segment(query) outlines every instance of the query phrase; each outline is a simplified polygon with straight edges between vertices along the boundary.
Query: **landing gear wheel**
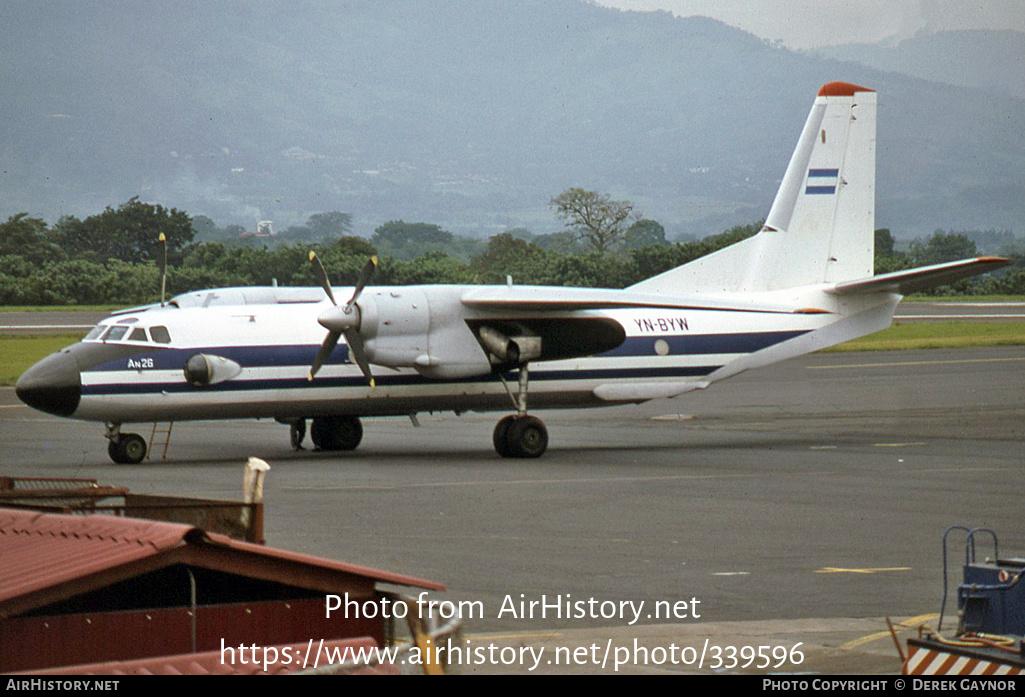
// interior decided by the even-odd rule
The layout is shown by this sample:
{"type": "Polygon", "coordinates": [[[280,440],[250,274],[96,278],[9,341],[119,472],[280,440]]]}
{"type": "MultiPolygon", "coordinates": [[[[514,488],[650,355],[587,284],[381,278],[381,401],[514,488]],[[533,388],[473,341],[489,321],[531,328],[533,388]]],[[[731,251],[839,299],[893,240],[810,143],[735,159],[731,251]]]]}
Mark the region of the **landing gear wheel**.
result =
{"type": "Polygon", "coordinates": [[[359,418],[354,416],[333,416],[331,417],[317,417],[312,420],[311,435],[316,450],[341,451],[348,451],[355,450],[361,442],[363,431],[359,418]]]}
{"type": "Polygon", "coordinates": [[[110,441],[108,447],[108,453],[113,462],[117,464],[138,464],[146,457],[147,451],[147,445],[145,440],[140,436],[136,434],[120,434],[119,437],[110,441]]]}
{"type": "Polygon", "coordinates": [[[513,455],[508,443],[507,438],[510,425],[515,421],[517,417],[513,415],[509,415],[500,420],[496,425],[493,434],[493,444],[496,451],[503,457],[512,457],[513,455]]]}
{"type": "Polygon", "coordinates": [[[303,450],[302,443],[306,434],[306,424],[305,419],[300,419],[293,421],[290,425],[290,440],[292,448],[297,451],[303,450]]]}
{"type": "Polygon", "coordinates": [[[494,442],[496,450],[502,457],[529,458],[538,458],[547,450],[548,438],[547,430],[542,421],[534,416],[507,416],[496,425],[494,435],[494,442]]]}

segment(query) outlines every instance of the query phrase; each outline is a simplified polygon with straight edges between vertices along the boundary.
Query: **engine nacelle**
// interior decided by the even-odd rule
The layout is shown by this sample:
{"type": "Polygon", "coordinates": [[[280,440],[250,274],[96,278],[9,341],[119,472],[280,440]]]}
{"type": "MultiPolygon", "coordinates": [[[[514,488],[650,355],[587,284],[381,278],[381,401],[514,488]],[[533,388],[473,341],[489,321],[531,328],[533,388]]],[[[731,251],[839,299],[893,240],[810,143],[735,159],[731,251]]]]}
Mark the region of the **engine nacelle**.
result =
{"type": "Polygon", "coordinates": [[[425,377],[433,379],[455,379],[489,374],[492,370],[491,362],[465,321],[459,291],[444,287],[395,287],[369,290],[363,293],[358,302],[361,312],[360,333],[364,340],[364,350],[368,362],[374,365],[396,368],[413,368],[425,377]]]}
{"type": "Polygon", "coordinates": [[[372,292],[364,292],[359,301],[361,315],[360,332],[365,342],[365,353],[368,363],[394,368],[415,366],[418,359],[428,353],[428,332],[430,324],[430,308],[422,289],[398,287],[377,289],[372,292]]]}
{"type": "Polygon", "coordinates": [[[194,354],[186,362],[183,370],[185,378],[190,384],[196,387],[203,387],[224,382],[238,376],[243,368],[235,361],[216,355],[194,354]]]}
{"type": "Polygon", "coordinates": [[[478,331],[482,343],[487,349],[499,362],[519,365],[526,362],[540,358],[542,351],[541,337],[531,336],[521,336],[509,337],[490,326],[484,325],[478,331]]]}

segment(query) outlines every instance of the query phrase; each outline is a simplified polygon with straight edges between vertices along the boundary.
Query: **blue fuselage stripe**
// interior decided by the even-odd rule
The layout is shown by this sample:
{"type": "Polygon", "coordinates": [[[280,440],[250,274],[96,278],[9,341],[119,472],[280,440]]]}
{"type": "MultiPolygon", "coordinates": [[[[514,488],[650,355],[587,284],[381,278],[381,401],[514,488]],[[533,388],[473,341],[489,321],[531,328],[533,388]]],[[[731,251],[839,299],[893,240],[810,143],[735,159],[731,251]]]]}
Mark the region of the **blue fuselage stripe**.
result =
{"type": "MultiPolygon", "coordinates": [[[[222,392],[339,387],[365,387],[368,381],[362,376],[344,377],[319,377],[312,381],[302,378],[261,379],[257,380],[236,380],[200,388],[194,387],[185,382],[173,383],[111,384],[87,385],[82,387],[82,396],[145,394],[156,392],[179,393],[204,392],[222,392]]],[[[669,378],[700,377],[710,374],[721,365],[705,366],[652,368],[572,370],[545,371],[533,370],[530,374],[531,381],[536,382],[559,380],[591,380],[633,378],[669,378]]],[[[418,375],[387,375],[375,374],[375,382],[380,387],[406,386],[443,383],[474,384],[498,382],[500,377],[496,374],[447,381],[428,379],[418,375]]],[[[505,375],[507,380],[515,381],[518,373],[512,372],[505,375]]]]}
{"type": "MultiPolygon", "coordinates": [[[[805,334],[807,330],[707,335],[654,335],[628,338],[618,347],[597,357],[616,358],[694,355],[748,354],[805,334]],[[661,354],[656,345],[660,340],[665,342],[661,354]]],[[[306,345],[220,347],[152,350],[87,367],[84,373],[130,370],[129,361],[152,360],[146,370],[181,370],[189,357],[198,353],[212,354],[233,360],[244,368],[291,367],[307,367],[311,365],[319,347],[306,345]]],[[[299,377],[231,380],[220,384],[198,388],[183,381],[140,383],[110,383],[83,385],[82,396],[166,393],[221,392],[334,387],[359,387],[367,385],[364,377],[356,375],[343,377],[320,377],[312,381],[299,377]]],[[[531,372],[531,379],[539,381],[568,380],[600,380],[634,378],[684,378],[705,376],[721,367],[726,361],[713,359],[708,365],[560,370],[537,369],[531,372]]],[[[498,374],[492,374],[449,381],[429,379],[416,374],[393,375],[379,370],[374,372],[377,384],[383,386],[406,386],[436,383],[459,384],[478,384],[498,381],[498,374]]],[[[327,365],[345,364],[348,359],[348,348],[340,345],[330,356],[327,365]]],[[[507,377],[516,380],[516,372],[510,372],[507,377]]]]}
{"type": "MultiPolygon", "coordinates": [[[[708,335],[653,335],[627,338],[619,347],[598,356],[605,357],[656,356],[654,343],[663,339],[668,345],[668,355],[706,355],[750,353],[804,334],[802,330],[708,335]]],[[[263,346],[234,346],[176,349],[143,350],[131,357],[135,362],[146,358],[152,361],[151,369],[159,370],[181,370],[188,358],[196,354],[217,355],[234,361],[244,368],[312,366],[319,347],[314,345],[267,345],[263,346]]],[[[86,367],[84,372],[106,372],[130,369],[127,358],[119,358],[86,367]]],[[[324,365],[342,365],[349,362],[348,346],[339,345],[326,361],[324,365]]]]}
{"type": "Polygon", "coordinates": [[[807,333],[801,329],[800,331],[785,331],[708,335],[647,336],[627,338],[619,347],[600,355],[604,357],[639,356],[648,356],[656,354],[654,346],[657,341],[665,341],[668,346],[668,355],[705,355],[751,353],[807,333]]]}

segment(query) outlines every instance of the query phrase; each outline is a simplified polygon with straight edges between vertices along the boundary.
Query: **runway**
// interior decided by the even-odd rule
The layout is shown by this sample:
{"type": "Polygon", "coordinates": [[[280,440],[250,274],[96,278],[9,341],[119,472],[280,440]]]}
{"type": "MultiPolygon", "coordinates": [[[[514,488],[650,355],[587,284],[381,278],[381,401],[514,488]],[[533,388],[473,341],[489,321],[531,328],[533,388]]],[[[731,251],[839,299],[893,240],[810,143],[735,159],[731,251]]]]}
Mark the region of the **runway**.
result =
{"type": "MultiPolygon", "coordinates": [[[[858,637],[836,634],[836,627],[939,612],[942,589],[942,534],[949,525],[990,526],[1000,535],[1001,550],[1025,552],[1025,529],[1021,525],[1021,473],[1025,460],[1025,347],[813,355],[741,376],[676,400],[602,410],[539,412],[551,432],[549,452],[537,461],[502,460],[492,451],[491,433],[497,414],[421,415],[419,430],[406,419],[367,419],[361,449],[345,455],[289,450],[287,428],[271,421],[176,424],[167,461],[119,468],[108,461],[102,426],[47,417],[19,405],[11,388],[0,390],[0,474],[15,476],[92,477],[139,492],[238,498],[247,455],[268,459],[266,537],[275,546],[438,580],[450,588],[441,598],[478,605],[481,616],[466,620],[469,633],[520,637],[612,632],[659,634],[667,618],[647,615],[657,602],[696,601],[696,617],[674,618],[668,623],[698,634],[711,626],[760,627],[767,621],[799,642],[801,627],[823,620],[836,646],[858,637]],[[501,611],[507,599],[518,600],[522,598],[645,602],[646,612],[630,625],[625,618],[524,617],[501,611]]],[[[896,656],[889,639],[872,645],[896,656]]],[[[950,558],[964,554],[957,544],[950,558]]]]}

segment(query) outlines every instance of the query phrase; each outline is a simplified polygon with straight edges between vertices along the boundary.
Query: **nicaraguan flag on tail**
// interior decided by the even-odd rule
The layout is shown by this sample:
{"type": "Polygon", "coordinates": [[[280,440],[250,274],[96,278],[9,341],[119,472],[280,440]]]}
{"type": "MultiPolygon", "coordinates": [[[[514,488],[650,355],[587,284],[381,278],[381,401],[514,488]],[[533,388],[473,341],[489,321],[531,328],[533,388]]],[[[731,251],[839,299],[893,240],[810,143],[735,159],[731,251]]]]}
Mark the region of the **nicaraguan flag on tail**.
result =
{"type": "Polygon", "coordinates": [[[839,171],[838,169],[829,169],[813,168],[808,171],[807,185],[805,193],[809,195],[831,195],[836,193],[839,171]]]}

